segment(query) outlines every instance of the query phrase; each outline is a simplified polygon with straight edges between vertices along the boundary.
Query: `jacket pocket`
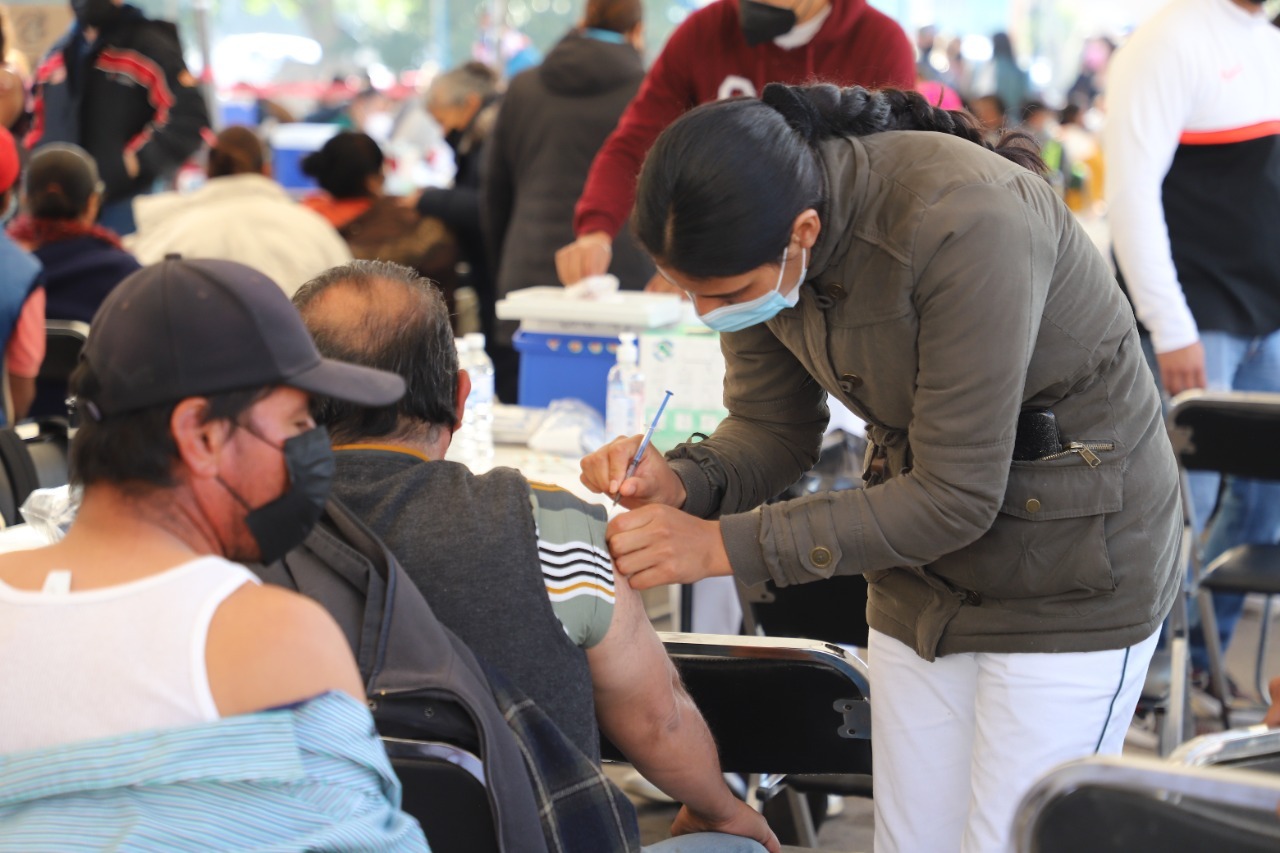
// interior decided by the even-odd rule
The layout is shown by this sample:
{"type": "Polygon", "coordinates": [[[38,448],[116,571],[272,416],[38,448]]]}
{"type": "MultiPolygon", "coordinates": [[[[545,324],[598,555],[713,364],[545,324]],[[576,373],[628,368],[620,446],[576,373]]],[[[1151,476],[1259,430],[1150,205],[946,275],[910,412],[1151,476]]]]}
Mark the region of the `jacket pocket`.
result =
{"type": "Polygon", "coordinates": [[[1123,503],[1123,468],[1118,465],[1091,467],[1071,459],[1056,460],[1013,463],[1004,499],[991,529],[971,545],[935,562],[929,569],[955,586],[994,599],[1025,599],[1112,591],[1116,588],[1106,540],[1106,515],[1121,511],[1123,503]]]}

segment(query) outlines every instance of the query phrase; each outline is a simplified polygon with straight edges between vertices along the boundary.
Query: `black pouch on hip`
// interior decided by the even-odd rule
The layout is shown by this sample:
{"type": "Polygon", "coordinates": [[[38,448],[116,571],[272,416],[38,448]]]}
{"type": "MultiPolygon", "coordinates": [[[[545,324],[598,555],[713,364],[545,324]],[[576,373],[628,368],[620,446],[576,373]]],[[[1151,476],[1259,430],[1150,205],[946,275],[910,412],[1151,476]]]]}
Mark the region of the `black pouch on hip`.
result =
{"type": "Polygon", "coordinates": [[[1016,461],[1033,461],[1052,454],[1063,452],[1063,444],[1054,413],[1047,409],[1027,409],[1019,413],[1012,459],[1016,461]]]}

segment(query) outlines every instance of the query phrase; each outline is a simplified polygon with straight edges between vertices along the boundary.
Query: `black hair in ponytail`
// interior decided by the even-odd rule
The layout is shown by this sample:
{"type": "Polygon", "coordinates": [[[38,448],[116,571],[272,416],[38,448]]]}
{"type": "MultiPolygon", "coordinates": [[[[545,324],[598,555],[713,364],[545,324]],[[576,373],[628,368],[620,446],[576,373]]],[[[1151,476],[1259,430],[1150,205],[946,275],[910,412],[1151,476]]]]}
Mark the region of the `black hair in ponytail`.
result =
{"type": "Polygon", "coordinates": [[[790,238],[792,223],[805,209],[821,207],[827,191],[816,147],[821,141],[840,136],[863,136],[891,130],[927,130],[957,136],[984,147],[1042,176],[1046,171],[1034,140],[1025,134],[1009,133],[994,145],[986,141],[976,121],[968,113],[935,108],[918,92],[887,89],[841,88],[827,84],[801,87],[770,83],[760,99],[733,99],[700,106],[674,122],[659,138],[646,159],[638,180],[634,227],[642,244],[658,262],[693,278],[736,275],[779,260],[790,238]]]}
{"type": "Polygon", "coordinates": [[[301,170],[305,175],[315,178],[322,189],[336,199],[357,199],[371,197],[367,179],[382,174],[384,162],[384,156],[376,141],[364,133],[352,131],[342,131],[332,137],[318,150],[307,155],[301,162],[301,170]]]}

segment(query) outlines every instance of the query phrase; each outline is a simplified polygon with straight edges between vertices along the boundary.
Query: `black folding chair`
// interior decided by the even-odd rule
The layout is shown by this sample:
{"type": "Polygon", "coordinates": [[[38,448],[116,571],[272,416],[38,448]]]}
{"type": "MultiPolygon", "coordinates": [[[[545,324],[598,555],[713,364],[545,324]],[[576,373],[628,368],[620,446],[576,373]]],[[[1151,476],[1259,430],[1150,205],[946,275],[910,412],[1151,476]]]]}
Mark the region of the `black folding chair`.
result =
{"type": "MultiPolygon", "coordinates": [[[[849,793],[866,794],[870,792],[871,760],[869,688],[866,662],[839,646],[814,641],[752,636],[659,633],[692,699],[703,714],[717,745],[723,771],[747,775],[764,774],[752,794],[766,803],[781,793],[787,797],[799,844],[812,847],[816,843],[807,801],[799,792],[808,785],[825,789],[857,787],[849,793]]],[[[626,761],[617,749],[606,742],[601,747],[606,759],[626,761]]]]}
{"type": "Polygon", "coordinates": [[[79,361],[79,357],[90,332],[90,326],[82,321],[50,319],[46,321],[46,354],[37,378],[37,393],[28,417],[35,418],[59,418],[66,419],[70,417],[66,403],[69,392],[69,380],[79,361]]]}
{"type": "MultiPolygon", "coordinates": [[[[1280,481],[1280,394],[1241,392],[1192,392],[1179,395],[1172,403],[1168,418],[1171,439],[1183,471],[1210,471],[1229,476],[1280,481]]],[[[1222,702],[1223,726],[1231,728],[1230,713],[1241,708],[1233,705],[1227,688],[1223,654],[1212,603],[1212,593],[1260,593],[1266,596],[1255,672],[1260,696],[1265,700],[1268,694],[1264,672],[1271,597],[1280,593],[1280,544],[1245,544],[1226,551],[1200,572],[1199,561],[1193,547],[1190,582],[1196,596],[1209,665],[1212,691],[1222,702]]]]}
{"type": "Polygon", "coordinates": [[[484,773],[483,763],[477,755],[458,746],[442,742],[385,737],[382,741],[395,771],[402,784],[402,810],[417,819],[423,829],[433,853],[498,853],[499,849],[484,773]]]}
{"type": "Polygon", "coordinates": [[[1186,742],[1175,751],[1169,760],[1186,766],[1209,766],[1251,770],[1280,775],[1280,729],[1269,729],[1262,725],[1203,735],[1186,742]]]}
{"type": "Polygon", "coordinates": [[[1234,853],[1259,853],[1280,849],[1280,823],[1275,812],[1280,803],[1280,777],[1248,770],[1182,766],[1150,758],[1093,757],[1062,765],[1044,776],[1023,799],[1016,815],[1013,830],[1017,853],[1201,853],[1205,851],[1230,851],[1234,853]]]}

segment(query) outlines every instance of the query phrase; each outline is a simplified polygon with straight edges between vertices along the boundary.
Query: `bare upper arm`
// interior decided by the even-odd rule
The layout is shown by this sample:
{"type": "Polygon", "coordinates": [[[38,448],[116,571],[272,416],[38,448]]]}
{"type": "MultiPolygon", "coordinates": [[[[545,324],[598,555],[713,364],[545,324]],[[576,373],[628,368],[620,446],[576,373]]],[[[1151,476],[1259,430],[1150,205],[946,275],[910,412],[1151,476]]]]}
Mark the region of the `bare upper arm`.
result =
{"type": "Polygon", "coordinates": [[[245,584],[224,601],[215,613],[209,627],[206,654],[209,685],[219,713],[224,716],[246,713],[298,702],[332,690],[344,692],[364,703],[364,688],[351,651],[337,623],[318,603],[297,593],[274,586],[245,584]]]}

